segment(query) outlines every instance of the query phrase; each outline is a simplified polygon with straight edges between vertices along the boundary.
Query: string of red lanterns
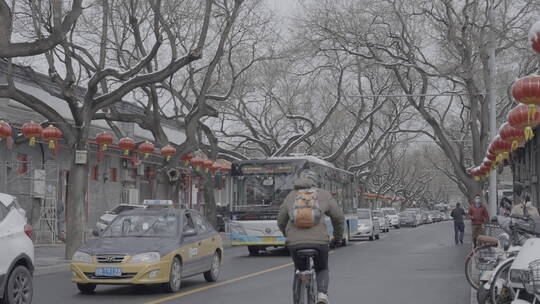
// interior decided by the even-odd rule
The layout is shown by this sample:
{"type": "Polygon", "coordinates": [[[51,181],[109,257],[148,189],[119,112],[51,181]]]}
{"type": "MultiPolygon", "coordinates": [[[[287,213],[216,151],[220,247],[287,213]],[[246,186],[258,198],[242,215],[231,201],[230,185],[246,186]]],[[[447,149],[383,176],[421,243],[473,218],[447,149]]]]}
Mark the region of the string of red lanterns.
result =
{"type": "MultiPolygon", "coordinates": [[[[486,156],[483,160],[481,165],[468,170],[468,173],[476,180],[487,177],[492,169],[503,160],[508,158],[510,153],[534,137],[533,129],[540,124],[540,112],[537,108],[540,103],[540,76],[536,75],[530,75],[516,80],[512,86],[511,92],[513,98],[520,103],[510,110],[507,117],[507,122],[503,123],[499,130],[499,135],[490,143],[486,156]]],[[[534,51],[540,54],[540,21],[537,21],[530,29],[528,37],[531,47],[534,51]]]]}

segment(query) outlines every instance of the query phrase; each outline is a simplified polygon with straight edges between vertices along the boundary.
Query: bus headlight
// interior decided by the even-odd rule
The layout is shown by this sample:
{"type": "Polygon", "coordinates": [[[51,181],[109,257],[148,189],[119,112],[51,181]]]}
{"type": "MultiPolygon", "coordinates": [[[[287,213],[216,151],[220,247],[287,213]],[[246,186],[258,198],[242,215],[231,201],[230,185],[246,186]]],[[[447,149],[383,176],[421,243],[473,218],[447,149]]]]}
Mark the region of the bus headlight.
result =
{"type": "Polygon", "coordinates": [[[241,234],[241,235],[245,235],[247,234],[244,228],[239,224],[234,223],[230,223],[229,225],[229,229],[230,233],[241,234]]]}

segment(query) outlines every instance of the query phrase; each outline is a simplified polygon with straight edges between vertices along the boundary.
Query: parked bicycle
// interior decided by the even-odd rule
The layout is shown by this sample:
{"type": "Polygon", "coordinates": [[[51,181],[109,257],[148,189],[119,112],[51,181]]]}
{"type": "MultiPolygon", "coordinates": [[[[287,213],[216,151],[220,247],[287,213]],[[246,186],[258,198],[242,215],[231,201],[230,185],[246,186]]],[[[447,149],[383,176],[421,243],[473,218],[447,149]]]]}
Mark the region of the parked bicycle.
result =
{"type": "Polygon", "coordinates": [[[516,255],[510,257],[499,265],[492,275],[486,286],[489,286],[489,291],[490,299],[492,304],[523,304],[540,303],[535,286],[535,280],[538,276],[538,266],[536,262],[540,257],[540,218],[533,218],[529,216],[511,216],[510,225],[514,231],[527,238],[516,255]]]}
{"type": "Polygon", "coordinates": [[[317,290],[316,273],[314,267],[313,259],[318,255],[318,251],[313,249],[305,249],[297,251],[298,256],[307,259],[307,267],[305,271],[296,270],[295,275],[293,286],[293,296],[294,304],[315,304],[317,300],[317,290]]]}

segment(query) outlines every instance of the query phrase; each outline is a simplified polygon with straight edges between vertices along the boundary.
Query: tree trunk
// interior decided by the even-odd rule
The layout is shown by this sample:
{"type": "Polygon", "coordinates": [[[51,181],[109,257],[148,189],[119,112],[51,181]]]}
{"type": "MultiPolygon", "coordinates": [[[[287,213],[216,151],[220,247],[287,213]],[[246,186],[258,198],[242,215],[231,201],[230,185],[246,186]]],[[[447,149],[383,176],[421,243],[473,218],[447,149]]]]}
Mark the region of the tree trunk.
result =
{"type": "Polygon", "coordinates": [[[84,244],[85,240],[86,216],[85,208],[86,204],[86,199],[88,180],[88,164],[75,164],[75,155],[73,157],[69,173],[66,208],[66,236],[65,259],[71,259],[76,250],[77,250],[84,244]]]}
{"type": "Polygon", "coordinates": [[[215,194],[214,190],[215,188],[214,181],[214,177],[205,177],[204,179],[205,183],[203,192],[205,204],[205,215],[209,223],[217,230],[217,214],[216,209],[215,194]]]}

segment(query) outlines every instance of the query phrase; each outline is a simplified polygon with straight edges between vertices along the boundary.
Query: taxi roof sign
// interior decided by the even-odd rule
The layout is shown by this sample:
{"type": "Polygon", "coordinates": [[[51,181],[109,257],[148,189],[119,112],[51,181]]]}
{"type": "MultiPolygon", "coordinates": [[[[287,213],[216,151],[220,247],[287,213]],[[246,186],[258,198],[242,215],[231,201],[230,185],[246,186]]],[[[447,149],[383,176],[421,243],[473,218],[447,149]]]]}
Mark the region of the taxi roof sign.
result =
{"type": "Polygon", "coordinates": [[[143,205],[152,206],[159,206],[168,207],[173,205],[173,201],[171,200],[165,200],[151,199],[147,199],[143,201],[143,205]]]}

